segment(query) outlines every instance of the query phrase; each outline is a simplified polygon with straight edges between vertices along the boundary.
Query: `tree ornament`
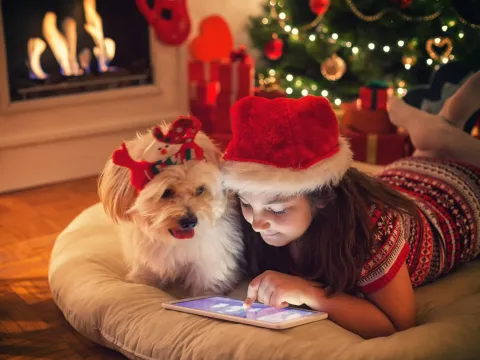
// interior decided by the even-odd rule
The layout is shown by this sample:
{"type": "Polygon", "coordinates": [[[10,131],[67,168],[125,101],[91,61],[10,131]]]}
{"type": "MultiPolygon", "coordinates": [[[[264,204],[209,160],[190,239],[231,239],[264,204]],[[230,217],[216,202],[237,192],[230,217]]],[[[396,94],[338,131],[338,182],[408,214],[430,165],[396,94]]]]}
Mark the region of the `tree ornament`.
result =
{"type": "Polygon", "coordinates": [[[310,6],[311,11],[318,16],[320,16],[324,15],[327,11],[330,5],[330,0],[310,0],[309,4],[310,6]]]}
{"type": "Polygon", "coordinates": [[[412,3],[412,0],[391,0],[395,3],[398,4],[401,9],[404,9],[410,7],[412,3]]]}
{"type": "Polygon", "coordinates": [[[426,43],[426,50],[429,55],[431,59],[438,61],[438,60],[442,60],[445,58],[449,59],[448,58],[451,53],[453,49],[453,45],[451,39],[447,37],[443,38],[437,38],[433,39],[433,38],[427,40],[426,43]],[[440,54],[433,48],[434,46],[437,48],[441,48],[445,47],[445,49],[442,54],[440,54]]]}
{"type": "Polygon", "coordinates": [[[336,81],[340,79],[344,75],[346,71],[346,64],[344,60],[335,53],[333,55],[322,62],[321,67],[321,73],[327,80],[332,81],[336,81]]]}
{"type": "Polygon", "coordinates": [[[283,54],[283,47],[284,43],[282,39],[278,38],[278,34],[273,34],[272,39],[265,44],[264,51],[265,56],[270,60],[274,61],[279,59],[283,54]]]}

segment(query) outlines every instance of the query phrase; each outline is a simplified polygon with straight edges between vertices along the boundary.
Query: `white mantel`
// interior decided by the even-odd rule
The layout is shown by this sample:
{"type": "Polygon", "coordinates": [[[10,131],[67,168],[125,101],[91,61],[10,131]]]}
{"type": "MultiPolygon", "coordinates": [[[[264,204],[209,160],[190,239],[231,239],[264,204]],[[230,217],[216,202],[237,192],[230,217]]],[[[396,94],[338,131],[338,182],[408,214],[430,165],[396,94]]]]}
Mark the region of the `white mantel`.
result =
{"type": "Polygon", "coordinates": [[[9,97],[7,69],[2,18],[0,12],[0,193],[51,183],[99,174],[114,148],[119,146],[123,140],[133,137],[137,131],[142,131],[162,121],[170,121],[182,114],[188,114],[186,79],[186,47],[172,47],[159,43],[152,31],[150,35],[151,62],[153,69],[153,85],[149,85],[36,100],[11,102],[9,97]]]}

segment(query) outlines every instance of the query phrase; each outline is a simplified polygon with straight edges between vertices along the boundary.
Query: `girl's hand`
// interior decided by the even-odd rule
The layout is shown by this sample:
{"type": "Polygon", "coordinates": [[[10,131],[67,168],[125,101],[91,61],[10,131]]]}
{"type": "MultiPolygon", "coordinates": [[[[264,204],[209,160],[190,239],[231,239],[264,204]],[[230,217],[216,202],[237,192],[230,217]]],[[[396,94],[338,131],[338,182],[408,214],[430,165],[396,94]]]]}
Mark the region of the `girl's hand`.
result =
{"type": "Polygon", "coordinates": [[[260,303],[278,308],[282,308],[286,307],[290,304],[299,306],[304,304],[308,305],[314,303],[318,303],[318,298],[324,295],[324,291],[320,288],[320,284],[302,278],[273,271],[266,271],[252,280],[248,288],[247,296],[244,305],[249,308],[257,298],[260,303]]]}

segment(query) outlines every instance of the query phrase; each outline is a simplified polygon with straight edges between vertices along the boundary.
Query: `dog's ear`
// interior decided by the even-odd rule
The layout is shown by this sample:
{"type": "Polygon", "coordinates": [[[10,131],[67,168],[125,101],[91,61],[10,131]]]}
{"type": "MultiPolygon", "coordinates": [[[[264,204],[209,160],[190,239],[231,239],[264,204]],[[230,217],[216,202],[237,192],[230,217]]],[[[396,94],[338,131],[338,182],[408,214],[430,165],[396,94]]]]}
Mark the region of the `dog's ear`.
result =
{"type": "Polygon", "coordinates": [[[131,185],[130,178],[130,173],[129,169],[115,165],[110,158],[99,178],[98,189],[99,195],[105,211],[110,218],[115,222],[132,220],[127,212],[133,205],[137,194],[135,188],[131,185]]]}
{"type": "Polygon", "coordinates": [[[213,164],[217,167],[220,167],[222,160],[222,153],[220,149],[204,132],[201,131],[197,134],[196,141],[203,150],[204,152],[205,159],[209,162],[213,164]]]}

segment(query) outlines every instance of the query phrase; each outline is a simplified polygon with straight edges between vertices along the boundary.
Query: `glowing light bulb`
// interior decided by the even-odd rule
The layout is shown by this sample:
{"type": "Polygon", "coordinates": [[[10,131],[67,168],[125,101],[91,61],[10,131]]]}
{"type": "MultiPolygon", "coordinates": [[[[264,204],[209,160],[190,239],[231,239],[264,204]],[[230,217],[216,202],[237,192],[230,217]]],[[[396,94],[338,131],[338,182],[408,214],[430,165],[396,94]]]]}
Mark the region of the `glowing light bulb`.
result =
{"type": "Polygon", "coordinates": [[[398,94],[401,95],[404,93],[404,89],[402,88],[398,88],[397,91],[398,94]]]}
{"type": "Polygon", "coordinates": [[[338,38],[338,34],[334,33],[331,35],[332,39],[337,40],[338,38]]]}
{"type": "Polygon", "coordinates": [[[353,47],[352,50],[353,55],[354,54],[358,54],[359,50],[358,47],[353,47]]]}
{"type": "Polygon", "coordinates": [[[411,66],[411,64],[405,64],[404,66],[406,70],[410,70],[411,66]]]}
{"type": "Polygon", "coordinates": [[[296,86],[301,86],[302,85],[302,81],[301,80],[297,80],[295,83],[296,86]]]}
{"type": "Polygon", "coordinates": [[[328,96],[328,91],[326,90],[322,90],[321,95],[325,97],[328,96]]]}
{"type": "Polygon", "coordinates": [[[290,32],[291,30],[291,26],[289,25],[285,25],[284,29],[286,32],[290,32]]]}
{"type": "Polygon", "coordinates": [[[349,49],[352,45],[352,44],[349,40],[347,43],[346,41],[346,45],[349,49]]]}
{"type": "Polygon", "coordinates": [[[314,92],[315,91],[318,89],[317,85],[313,84],[312,86],[311,84],[311,88],[314,92]]]}
{"type": "Polygon", "coordinates": [[[278,15],[280,19],[284,20],[286,18],[286,14],[283,12],[282,12],[278,15]]]}
{"type": "Polygon", "coordinates": [[[384,46],[383,49],[384,52],[389,52],[390,51],[390,47],[388,46],[384,46]]]}
{"type": "Polygon", "coordinates": [[[370,50],[374,50],[375,48],[375,44],[374,43],[370,43],[369,42],[368,47],[370,50]]]}
{"type": "Polygon", "coordinates": [[[431,59],[427,59],[426,61],[427,65],[432,65],[433,64],[433,60],[431,59]]]}
{"type": "Polygon", "coordinates": [[[398,44],[399,47],[403,47],[404,45],[405,44],[403,40],[399,40],[397,44],[398,44]]]}
{"type": "Polygon", "coordinates": [[[442,31],[446,32],[448,30],[448,26],[447,25],[443,25],[442,27],[442,31]]]}
{"type": "Polygon", "coordinates": [[[308,90],[307,89],[303,89],[301,92],[301,93],[303,96],[307,96],[308,94],[308,90]]]}
{"type": "Polygon", "coordinates": [[[458,35],[458,36],[461,40],[464,36],[464,33],[462,32],[461,31],[458,35]]]}
{"type": "Polygon", "coordinates": [[[293,93],[293,89],[290,87],[289,86],[286,90],[286,93],[290,95],[291,94],[293,93]]]}
{"type": "Polygon", "coordinates": [[[311,41],[315,41],[316,37],[316,36],[312,34],[309,36],[309,40],[311,41]]]}
{"type": "Polygon", "coordinates": [[[442,40],[439,38],[435,38],[434,41],[437,46],[440,42],[442,40]]]}
{"type": "Polygon", "coordinates": [[[262,22],[264,25],[268,24],[268,19],[267,18],[263,18],[262,21],[262,22]]]}
{"type": "Polygon", "coordinates": [[[297,28],[293,28],[291,32],[293,33],[291,34],[298,35],[299,32],[297,28]]]}
{"type": "Polygon", "coordinates": [[[286,80],[288,81],[292,81],[293,79],[293,75],[289,74],[286,76],[286,80]]]}
{"type": "Polygon", "coordinates": [[[340,106],[342,102],[340,101],[342,100],[338,98],[334,100],[334,104],[338,106],[340,106]]]}

